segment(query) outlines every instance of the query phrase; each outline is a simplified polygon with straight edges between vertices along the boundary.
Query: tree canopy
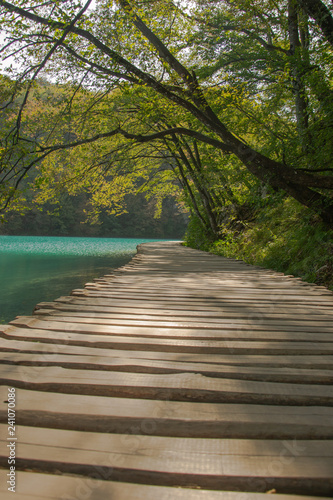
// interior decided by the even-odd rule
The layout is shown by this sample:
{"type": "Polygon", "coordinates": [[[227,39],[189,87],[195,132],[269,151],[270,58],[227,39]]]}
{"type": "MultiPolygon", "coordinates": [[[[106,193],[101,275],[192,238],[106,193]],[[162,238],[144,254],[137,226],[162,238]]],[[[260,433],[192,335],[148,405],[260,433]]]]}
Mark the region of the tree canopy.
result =
{"type": "Polygon", "coordinates": [[[57,189],[65,188],[76,194],[84,190],[90,193],[92,207],[105,206],[112,212],[120,210],[126,193],[141,191],[156,199],[157,212],[165,196],[172,195],[187,205],[208,232],[217,235],[227,213],[241,220],[248,205],[263,197],[267,191],[281,191],[316,212],[329,224],[333,224],[333,190],[332,33],[332,6],[327,1],[279,0],[198,0],[189,2],[164,0],[100,0],[93,2],[16,0],[12,2],[0,0],[1,24],[4,34],[1,52],[4,61],[9,61],[0,82],[2,116],[0,183],[2,207],[14,206],[22,200],[22,186],[35,185],[39,201],[56,195],[57,189]]]}

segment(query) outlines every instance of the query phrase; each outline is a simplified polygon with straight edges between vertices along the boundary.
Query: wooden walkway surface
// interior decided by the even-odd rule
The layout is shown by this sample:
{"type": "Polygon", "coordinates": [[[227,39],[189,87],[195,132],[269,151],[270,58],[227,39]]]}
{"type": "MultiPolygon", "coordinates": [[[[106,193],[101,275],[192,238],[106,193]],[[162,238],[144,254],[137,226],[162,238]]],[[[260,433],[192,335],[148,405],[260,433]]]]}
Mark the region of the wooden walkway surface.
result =
{"type": "Polygon", "coordinates": [[[17,318],[8,325],[0,325],[1,432],[0,469],[2,499],[31,500],[45,499],[90,500],[264,500],[267,493],[275,494],[276,500],[294,500],[333,496],[333,294],[323,288],[307,284],[298,279],[183,247],[177,242],[155,242],[139,246],[138,253],[129,264],[51,303],[39,303],[33,316],[17,318]],[[8,456],[7,401],[9,387],[16,387],[16,496],[7,491],[8,456]]]}

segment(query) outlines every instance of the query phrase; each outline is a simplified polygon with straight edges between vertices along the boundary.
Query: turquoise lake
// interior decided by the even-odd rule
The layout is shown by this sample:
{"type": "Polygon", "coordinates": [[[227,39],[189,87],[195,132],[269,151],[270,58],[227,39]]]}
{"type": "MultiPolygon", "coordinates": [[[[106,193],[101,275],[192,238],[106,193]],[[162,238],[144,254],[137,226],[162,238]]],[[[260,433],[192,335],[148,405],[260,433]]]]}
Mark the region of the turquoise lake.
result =
{"type": "Polygon", "coordinates": [[[102,276],[130,261],[136,252],[136,246],[140,243],[157,240],[145,239],[59,237],[12,236],[0,236],[0,323],[6,323],[20,315],[31,315],[36,303],[44,301],[51,301],[63,295],[69,295],[72,289],[83,287],[85,283],[97,277],[102,276]]]}

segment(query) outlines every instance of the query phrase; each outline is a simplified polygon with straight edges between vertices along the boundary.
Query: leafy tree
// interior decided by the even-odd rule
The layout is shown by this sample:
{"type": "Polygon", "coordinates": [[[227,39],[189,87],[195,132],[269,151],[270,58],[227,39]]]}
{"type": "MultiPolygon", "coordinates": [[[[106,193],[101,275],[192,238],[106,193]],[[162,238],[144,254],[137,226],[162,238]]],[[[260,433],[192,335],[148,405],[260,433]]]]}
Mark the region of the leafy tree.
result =
{"type": "MultiPolygon", "coordinates": [[[[28,60],[30,65],[13,69],[12,77],[20,88],[14,91],[10,100],[12,108],[17,107],[11,129],[6,133],[3,175],[11,174],[15,185],[39,162],[61,151],[66,158],[75,148],[88,164],[93,165],[96,158],[110,159],[110,143],[112,151],[136,151],[140,145],[162,142],[172,158],[171,164],[194,209],[200,200],[205,219],[215,233],[221,199],[210,185],[213,175],[200,172],[198,151],[209,147],[218,152],[219,180],[228,180],[228,163],[237,169],[245,168],[261,182],[275,189],[281,189],[301,203],[314,209],[329,223],[333,222],[332,188],[333,184],[331,151],[327,139],[331,137],[331,110],[324,95],[328,91],[331,96],[331,57],[329,36],[322,30],[328,42],[319,42],[317,25],[308,19],[304,5],[293,1],[199,0],[186,7],[168,0],[144,1],[100,1],[94,11],[88,12],[90,1],[83,5],[71,1],[42,4],[18,0],[11,3],[0,0],[3,27],[9,34],[2,54],[15,54],[19,61],[28,60]],[[41,138],[27,133],[25,114],[37,78],[44,74],[57,75],[59,82],[70,82],[75,89],[59,116],[64,120],[41,138]],[[120,113],[114,95],[131,93],[133,88],[152,97],[158,104],[155,125],[151,124],[153,112],[149,111],[149,119],[140,122],[140,115],[130,116],[130,106],[126,105],[126,113],[120,113]],[[80,98],[76,98],[81,88],[83,93],[90,89],[93,95],[91,106],[80,110],[80,98]],[[328,155],[323,168],[318,148],[328,155]],[[64,126],[72,125],[67,134],[63,135],[64,126]],[[93,122],[97,132],[91,131],[93,122]]],[[[135,187],[135,176],[112,176],[112,182],[118,183],[114,192],[108,190],[106,177],[103,187],[99,184],[100,170],[92,168],[89,183],[107,199],[120,192],[119,204],[127,188],[135,187]]],[[[227,191],[230,203],[236,192],[230,184],[227,191]]],[[[54,171],[61,170],[59,156],[54,161],[54,171]]],[[[166,177],[160,167],[156,175],[162,180],[166,177]]],[[[151,175],[148,168],[142,177],[147,179],[151,175]]],[[[67,182],[69,169],[63,169],[67,182]]],[[[7,189],[7,200],[13,192],[7,189]]]]}
{"type": "Polygon", "coordinates": [[[326,4],[320,0],[297,0],[298,5],[310,16],[315,20],[317,24],[320,28],[324,36],[329,42],[333,47],[333,18],[331,12],[326,4]]]}

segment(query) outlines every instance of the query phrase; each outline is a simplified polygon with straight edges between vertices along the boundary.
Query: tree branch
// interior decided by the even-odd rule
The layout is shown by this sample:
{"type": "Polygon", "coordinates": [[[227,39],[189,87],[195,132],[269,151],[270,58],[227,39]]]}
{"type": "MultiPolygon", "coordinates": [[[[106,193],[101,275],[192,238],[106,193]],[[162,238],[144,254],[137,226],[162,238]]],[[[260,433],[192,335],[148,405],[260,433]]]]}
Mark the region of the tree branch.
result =
{"type": "Polygon", "coordinates": [[[176,134],[189,136],[213,146],[226,153],[230,153],[232,152],[228,146],[222,142],[200,133],[183,127],[176,127],[168,129],[148,135],[134,134],[127,132],[119,127],[111,131],[96,135],[92,137],[78,141],[71,142],[66,144],[59,144],[52,146],[44,147],[40,147],[39,152],[51,151],[55,151],[63,149],[68,149],[87,144],[95,142],[100,139],[109,138],[119,134],[126,138],[139,143],[145,143],[164,138],[167,136],[176,134]]]}
{"type": "Polygon", "coordinates": [[[29,83],[22,103],[20,109],[18,113],[16,124],[16,132],[14,135],[14,140],[16,135],[18,136],[19,131],[22,117],[23,110],[27,102],[29,94],[31,89],[32,83],[46,64],[56,50],[59,45],[63,42],[67,35],[72,29],[77,21],[81,18],[84,13],[88,8],[92,0],[88,0],[84,6],[78,13],[67,27],[64,27],[64,32],[59,40],[57,40],[37,68],[33,75],[32,79],[29,83]]]}
{"type": "Polygon", "coordinates": [[[333,18],[330,11],[326,5],[322,1],[318,0],[296,0],[299,5],[309,16],[313,18],[321,30],[323,34],[332,47],[333,45],[333,18]]]}
{"type": "Polygon", "coordinates": [[[120,129],[119,131],[125,138],[132,139],[139,143],[149,142],[156,139],[160,139],[170,135],[176,134],[189,136],[211,145],[218,149],[222,150],[225,153],[232,153],[230,147],[222,142],[200,133],[183,127],[175,127],[168,129],[164,130],[148,135],[140,135],[132,134],[120,129]]]}

